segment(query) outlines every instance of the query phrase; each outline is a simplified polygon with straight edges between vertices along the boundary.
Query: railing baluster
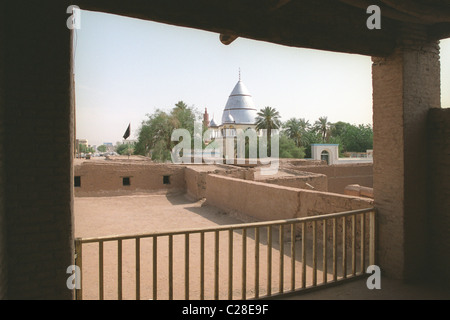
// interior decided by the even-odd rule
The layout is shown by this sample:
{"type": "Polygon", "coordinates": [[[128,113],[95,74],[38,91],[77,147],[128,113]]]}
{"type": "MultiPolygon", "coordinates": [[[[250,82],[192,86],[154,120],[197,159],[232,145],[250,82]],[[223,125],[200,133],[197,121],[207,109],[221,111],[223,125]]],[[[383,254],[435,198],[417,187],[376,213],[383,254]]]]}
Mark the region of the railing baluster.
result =
{"type": "Polygon", "coordinates": [[[316,241],[317,243],[316,226],[316,221],[313,221],[312,227],[313,241],[313,249],[312,253],[313,257],[313,286],[316,286],[317,284],[317,248],[316,241]]]}
{"type": "MultiPolygon", "coordinates": [[[[124,261],[123,240],[135,240],[135,277],[136,301],[141,299],[141,238],[153,238],[152,252],[153,258],[153,299],[157,301],[158,283],[157,256],[159,236],[168,236],[168,292],[169,300],[173,300],[174,279],[173,275],[174,235],[185,235],[185,299],[189,299],[190,291],[190,233],[200,234],[200,299],[204,300],[205,268],[205,232],[214,232],[214,299],[219,299],[220,270],[220,231],[228,231],[228,299],[233,300],[234,242],[234,230],[242,229],[242,300],[247,299],[247,231],[250,227],[255,229],[254,274],[254,298],[260,298],[260,233],[261,227],[267,228],[267,296],[272,296],[272,253],[273,249],[272,228],[278,225],[279,229],[279,293],[284,293],[284,230],[284,226],[290,225],[290,235],[291,239],[290,252],[291,271],[290,282],[290,291],[295,291],[296,283],[296,241],[295,237],[298,223],[301,223],[302,243],[302,254],[301,287],[306,288],[307,260],[307,234],[310,222],[312,229],[312,285],[317,287],[318,251],[318,233],[320,233],[318,222],[322,222],[322,248],[323,284],[328,283],[328,222],[333,221],[332,232],[333,242],[332,246],[333,258],[333,280],[337,281],[338,244],[338,223],[342,217],[342,280],[346,278],[351,274],[347,268],[347,235],[350,231],[348,223],[351,216],[351,242],[352,258],[351,273],[355,277],[359,272],[364,273],[367,253],[369,257],[369,263],[374,265],[376,257],[376,212],[372,209],[363,209],[327,215],[326,217],[313,217],[236,225],[199,229],[193,229],[186,231],[160,232],[146,235],[134,235],[81,239],[75,239],[75,263],[81,270],[82,262],[82,244],[97,242],[99,247],[98,251],[99,299],[104,299],[104,258],[105,254],[104,241],[117,241],[117,284],[118,300],[123,299],[123,292],[128,292],[128,284],[123,282],[123,272],[129,273],[126,262],[124,270],[124,261]],[[358,251],[360,251],[360,268],[358,265],[358,251]],[[369,247],[367,251],[366,238],[369,237],[369,247]],[[361,250],[357,249],[357,241],[360,241],[361,250]],[[370,227],[366,227],[366,218],[368,218],[370,227]],[[360,228],[360,238],[357,240],[358,228],[360,228]],[[366,237],[366,228],[369,232],[366,237]]],[[[75,290],[75,297],[80,300],[82,292],[80,288],[75,290]]],[[[81,275],[77,273],[75,279],[77,283],[81,282],[81,275]]]]}
{"type": "Polygon", "coordinates": [[[215,249],[214,256],[214,299],[217,300],[219,299],[219,231],[215,231],[215,244],[214,251],[215,249]]]}
{"type": "Polygon", "coordinates": [[[140,300],[140,238],[136,238],[135,246],[136,264],[135,268],[136,286],[136,300],[140,300]]]}
{"type": "Polygon", "coordinates": [[[122,300],[122,241],[120,238],[118,241],[118,300],[122,300]]]}
{"type": "Polygon", "coordinates": [[[351,218],[352,224],[352,275],[355,276],[356,274],[356,222],[355,218],[356,219],[355,215],[352,215],[352,220],[351,218]]]}
{"type": "Polygon", "coordinates": [[[259,296],[259,229],[257,226],[255,229],[255,289],[254,287],[255,293],[255,298],[258,298],[259,296]]]}
{"type": "Polygon", "coordinates": [[[283,294],[284,288],[283,289],[284,284],[284,233],[283,235],[284,231],[283,225],[279,225],[279,241],[280,251],[279,270],[279,292],[283,294]]]}
{"type": "Polygon", "coordinates": [[[104,270],[104,265],[103,261],[104,257],[103,248],[103,241],[99,241],[99,300],[103,300],[104,298],[104,278],[103,274],[104,270]]]}
{"type": "Polygon", "coordinates": [[[342,264],[343,274],[343,278],[346,278],[347,276],[347,264],[346,245],[346,219],[345,215],[342,219],[342,264]]]}
{"type": "Polygon", "coordinates": [[[324,218],[323,223],[323,240],[322,238],[323,244],[323,283],[326,284],[327,282],[327,222],[324,218]]]}
{"type": "Polygon", "coordinates": [[[75,272],[75,284],[79,284],[79,286],[76,286],[75,292],[75,296],[76,300],[82,300],[82,291],[83,285],[82,268],[82,242],[80,238],[76,238],[75,241],[75,263],[78,268],[79,272],[75,272]]]}
{"type": "Polygon", "coordinates": [[[247,247],[246,242],[247,244],[246,228],[243,228],[242,231],[242,300],[246,300],[246,258],[247,254],[246,251],[247,247]]]}
{"type": "Polygon", "coordinates": [[[337,222],[336,218],[333,218],[333,281],[336,281],[337,279],[337,222]]]}
{"type": "Polygon", "coordinates": [[[272,283],[272,227],[268,225],[267,230],[267,295],[269,296],[271,295],[272,283]]]}
{"type": "Polygon", "coordinates": [[[295,225],[293,222],[291,225],[291,291],[294,291],[295,289],[295,225]]]}
{"type": "Polygon", "coordinates": [[[305,223],[304,221],[301,226],[302,238],[302,283],[301,287],[304,288],[306,287],[306,263],[307,265],[306,258],[306,235],[305,230],[306,232],[305,223]]]}
{"type": "Polygon", "coordinates": [[[189,300],[189,233],[186,233],[185,236],[185,299],[188,300],[189,300]]]}
{"type": "Polygon", "coordinates": [[[200,300],[204,300],[204,261],[205,245],[205,241],[204,232],[201,232],[200,235],[200,300]]]}
{"type": "Polygon", "coordinates": [[[153,279],[153,300],[157,300],[157,236],[153,236],[152,256],[152,261],[153,275],[152,273],[153,279]]]}
{"type": "Polygon", "coordinates": [[[231,228],[228,233],[228,284],[228,300],[232,300],[233,296],[233,231],[231,228]]]}
{"type": "Polygon", "coordinates": [[[360,268],[360,272],[363,273],[365,273],[365,230],[365,213],[361,214],[361,240],[360,238],[361,244],[361,248],[360,252],[361,258],[360,264],[361,264],[360,268]]]}
{"type": "Polygon", "coordinates": [[[169,235],[168,242],[168,283],[169,295],[168,299],[173,301],[173,235],[169,235]]]}
{"type": "Polygon", "coordinates": [[[370,234],[369,253],[369,264],[374,266],[375,262],[375,254],[376,236],[375,231],[376,233],[375,218],[375,211],[371,211],[369,214],[370,219],[369,224],[370,222],[370,234]]]}

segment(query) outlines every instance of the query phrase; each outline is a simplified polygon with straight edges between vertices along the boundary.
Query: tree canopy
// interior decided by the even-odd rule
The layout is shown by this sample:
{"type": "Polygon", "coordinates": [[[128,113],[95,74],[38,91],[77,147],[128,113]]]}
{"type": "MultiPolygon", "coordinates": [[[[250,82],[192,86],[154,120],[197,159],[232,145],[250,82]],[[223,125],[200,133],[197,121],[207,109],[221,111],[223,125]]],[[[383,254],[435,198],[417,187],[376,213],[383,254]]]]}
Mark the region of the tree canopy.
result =
{"type": "Polygon", "coordinates": [[[171,155],[170,153],[175,144],[171,139],[171,135],[173,130],[182,128],[188,130],[193,137],[194,129],[194,122],[200,118],[199,114],[193,107],[188,105],[182,101],[180,101],[168,112],[167,112],[157,108],[153,114],[147,114],[148,119],[143,121],[139,130],[138,140],[135,147],[135,154],[146,155],[146,156],[151,155],[153,160],[165,161],[171,159],[171,155]]]}

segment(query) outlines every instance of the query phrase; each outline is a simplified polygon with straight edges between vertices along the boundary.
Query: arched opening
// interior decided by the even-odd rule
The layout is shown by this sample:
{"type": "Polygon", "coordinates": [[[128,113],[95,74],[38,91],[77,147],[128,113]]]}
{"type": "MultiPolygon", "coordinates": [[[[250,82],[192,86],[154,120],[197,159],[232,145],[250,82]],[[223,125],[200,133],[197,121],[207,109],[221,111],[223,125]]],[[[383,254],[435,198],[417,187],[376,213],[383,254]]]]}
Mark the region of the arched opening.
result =
{"type": "Polygon", "coordinates": [[[326,161],[327,164],[329,164],[329,152],[325,150],[321,152],[321,160],[326,161]]]}

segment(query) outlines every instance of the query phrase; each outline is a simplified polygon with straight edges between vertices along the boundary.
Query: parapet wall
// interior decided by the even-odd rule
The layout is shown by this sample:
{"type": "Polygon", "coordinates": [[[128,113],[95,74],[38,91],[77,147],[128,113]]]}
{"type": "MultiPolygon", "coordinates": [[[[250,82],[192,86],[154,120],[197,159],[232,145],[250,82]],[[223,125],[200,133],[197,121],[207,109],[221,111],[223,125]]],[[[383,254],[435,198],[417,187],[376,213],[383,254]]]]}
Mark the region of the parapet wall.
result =
{"type": "Polygon", "coordinates": [[[266,183],[274,184],[282,186],[297,188],[319,191],[328,191],[328,184],[326,175],[320,174],[310,173],[304,172],[304,175],[300,175],[300,171],[294,176],[284,176],[271,178],[270,176],[264,179],[260,177],[258,181],[266,183]]]}
{"type": "Polygon", "coordinates": [[[285,219],[318,215],[366,208],[370,208],[374,205],[372,199],[367,199],[324,192],[313,191],[252,181],[243,180],[211,174],[206,177],[206,203],[217,207],[228,212],[234,213],[244,220],[254,220],[259,221],[285,219]]]}
{"type": "Polygon", "coordinates": [[[103,161],[101,163],[96,161],[86,161],[74,166],[74,177],[80,177],[80,186],[74,188],[75,196],[100,196],[123,195],[133,193],[159,192],[161,193],[182,192],[186,189],[184,171],[185,167],[178,165],[150,163],[103,161]],[[124,178],[128,178],[129,185],[124,184],[124,178]]]}
{"type": "Polygon", "coordinates": [[[287,168],[295,170],[327,175],[328,185],[328,192],[344,194],[346,186],[352,184],[358,184],[362,186],[372,188],[373,186],[373,163],[362,164],[358,164],[353,164],[320,165],[310,166],[294,165],[290,164],[287,168]]]}

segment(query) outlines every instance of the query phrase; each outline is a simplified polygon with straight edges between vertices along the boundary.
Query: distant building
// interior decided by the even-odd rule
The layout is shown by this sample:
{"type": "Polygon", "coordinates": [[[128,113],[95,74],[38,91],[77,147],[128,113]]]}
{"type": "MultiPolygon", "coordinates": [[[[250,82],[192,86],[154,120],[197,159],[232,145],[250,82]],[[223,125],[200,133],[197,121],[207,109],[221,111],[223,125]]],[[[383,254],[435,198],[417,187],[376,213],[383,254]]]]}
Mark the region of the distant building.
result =
{"type": "Polygon", "coordinates": [[[220,137],[229,137],[236,136],[236,130],[239,129],[246,130],[250,128],[252,129],[256,129],[256,123],[257,111],[252,96],[240,78],[229,96],[222,114],[220,123],[214,116],[209,121],[209,115],[206,109],[203,119],[204,126],[208,123],[207,127],[212,130],[211,138],[220,137]]]}

